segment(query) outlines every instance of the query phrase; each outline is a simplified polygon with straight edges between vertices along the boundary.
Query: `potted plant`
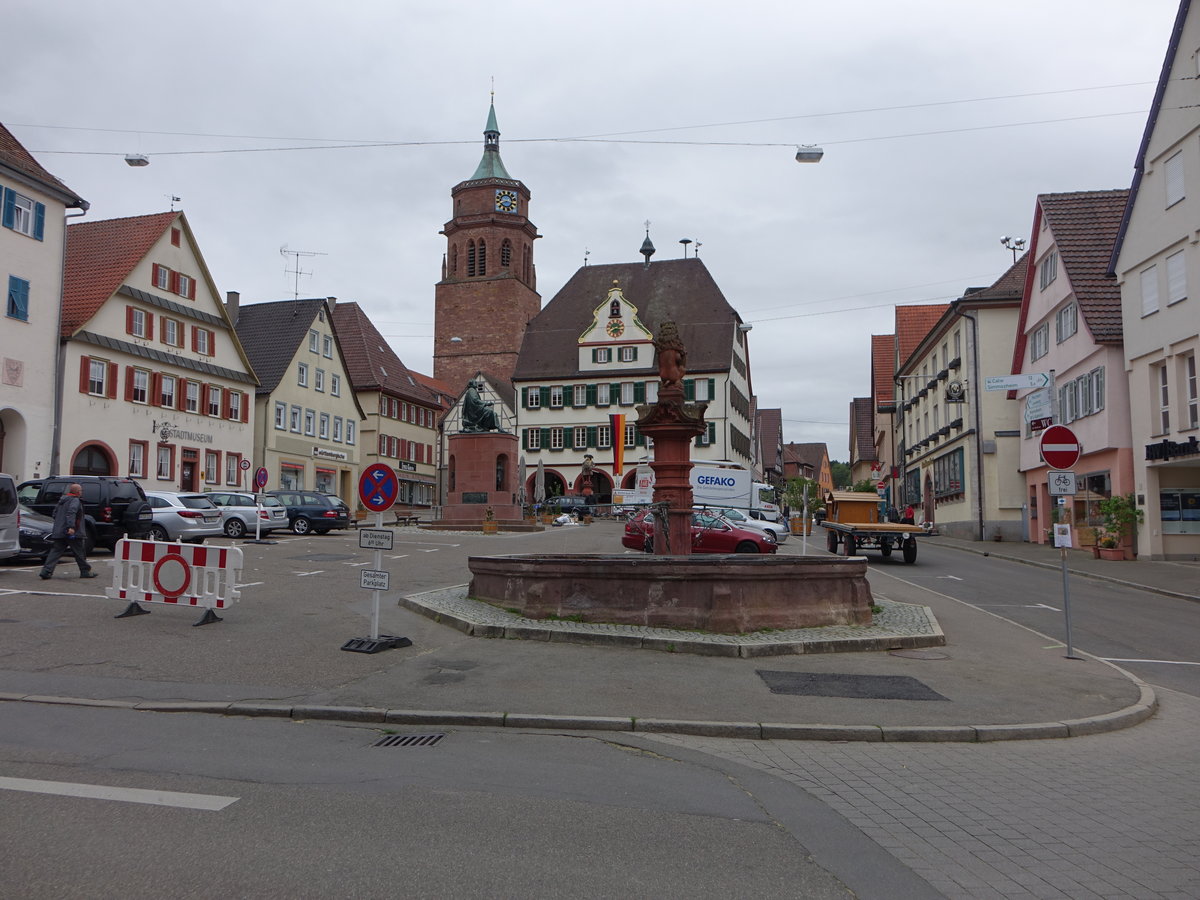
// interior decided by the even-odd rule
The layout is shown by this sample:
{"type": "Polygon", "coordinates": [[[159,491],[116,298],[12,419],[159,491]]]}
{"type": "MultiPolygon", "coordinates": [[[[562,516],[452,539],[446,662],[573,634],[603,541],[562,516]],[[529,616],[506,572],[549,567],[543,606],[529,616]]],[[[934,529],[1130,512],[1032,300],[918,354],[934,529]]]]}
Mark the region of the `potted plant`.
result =
{"type": "Polygon", "coordinates": [[[1124,559],[1126,555],[1126,540],[1133,526],[1143,521],[1144,513],[1137,507],[1134,494],[1116,495],[1099,501],[1099,509],[1102,520],[1101,532],[1097,539],[1097,546],[1102,559],[1124,559]]]}
{"type": "Polygon", "coordinates": [[[485,517],[481,527],[484,534],[493,534],[497,533],[498,525],[494,518],[494,511],[489,505],[485,510],[485,517]]]}

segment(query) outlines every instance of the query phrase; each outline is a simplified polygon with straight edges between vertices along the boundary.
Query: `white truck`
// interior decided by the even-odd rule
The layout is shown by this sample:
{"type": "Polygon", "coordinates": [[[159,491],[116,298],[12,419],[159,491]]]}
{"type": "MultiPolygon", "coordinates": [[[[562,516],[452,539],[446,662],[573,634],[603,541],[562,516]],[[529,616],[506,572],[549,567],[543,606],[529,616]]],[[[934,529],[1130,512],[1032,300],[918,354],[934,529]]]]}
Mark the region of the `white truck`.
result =
{"type": "MultiPolygon", "coordinates": [[[[779,521],[779,508],[774,502],[774,490],[767,484],[753,481],[751,472],[741,467],[696,463],[691,470],[690,479],[693,490],[693,502],[695,506],[725,507],[741,510],[751,517],[779,521]]],[[[613,501],[615,505],[649,504],[653,501],[654,474],[649,465],[642,465],[637,467],[633,489],[614,491],[613,501]]]]}

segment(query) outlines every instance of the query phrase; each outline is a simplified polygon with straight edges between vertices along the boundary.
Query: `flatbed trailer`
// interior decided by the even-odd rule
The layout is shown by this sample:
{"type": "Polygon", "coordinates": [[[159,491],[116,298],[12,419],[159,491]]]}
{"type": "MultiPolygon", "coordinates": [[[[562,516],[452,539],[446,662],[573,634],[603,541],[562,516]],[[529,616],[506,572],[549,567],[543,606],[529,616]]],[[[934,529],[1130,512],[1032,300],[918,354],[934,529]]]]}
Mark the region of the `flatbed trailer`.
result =
{"type": "Polygon", "coordinates": [[[877,550],[885,557],[890,557],[894,549],[900,548],[905,564],[912,564],[917,558],[917,535],[926,533],[924,528],[918,525],[879,521],[879,501],[874,495],[854,492],[836,492],[826,496],[827,517],[819,523],[827,532],[827,550],[836,554],[840,543],[844,547],[846,556],[858,555],[860,550],[869,549],[877,550]]]}

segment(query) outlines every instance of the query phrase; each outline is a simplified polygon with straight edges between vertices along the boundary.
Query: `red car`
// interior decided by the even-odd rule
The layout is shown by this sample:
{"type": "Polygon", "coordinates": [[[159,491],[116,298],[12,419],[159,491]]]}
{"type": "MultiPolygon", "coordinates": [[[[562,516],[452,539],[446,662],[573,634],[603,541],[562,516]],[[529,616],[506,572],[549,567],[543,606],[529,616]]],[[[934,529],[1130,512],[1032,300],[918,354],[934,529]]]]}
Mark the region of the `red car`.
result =
{"type": "MultiPolygon", "coordinates": [[[[694,513],[692,517],[692,552],[725,554],[734,553],[776,553],[777,546],[768,533],[739,528],[719,516],[694,513]]],[[[654,521],[648,510],[643,510],[626,523],[621,545],[629,549],[650,551],[653,543],[654,521]]]]}

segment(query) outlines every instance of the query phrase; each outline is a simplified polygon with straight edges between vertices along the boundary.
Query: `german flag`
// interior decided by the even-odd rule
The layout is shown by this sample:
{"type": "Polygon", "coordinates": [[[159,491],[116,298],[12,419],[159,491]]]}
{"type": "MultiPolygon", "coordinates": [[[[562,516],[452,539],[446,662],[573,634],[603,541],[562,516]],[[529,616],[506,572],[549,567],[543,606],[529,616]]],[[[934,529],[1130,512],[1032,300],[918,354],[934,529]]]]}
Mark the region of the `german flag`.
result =
{"type": "Polygon", "coordinates": [[[625,414],[610,414],[613,455],[613,475],[618,476],[623,474],[624,436],[625,428],[625,414]]]}

